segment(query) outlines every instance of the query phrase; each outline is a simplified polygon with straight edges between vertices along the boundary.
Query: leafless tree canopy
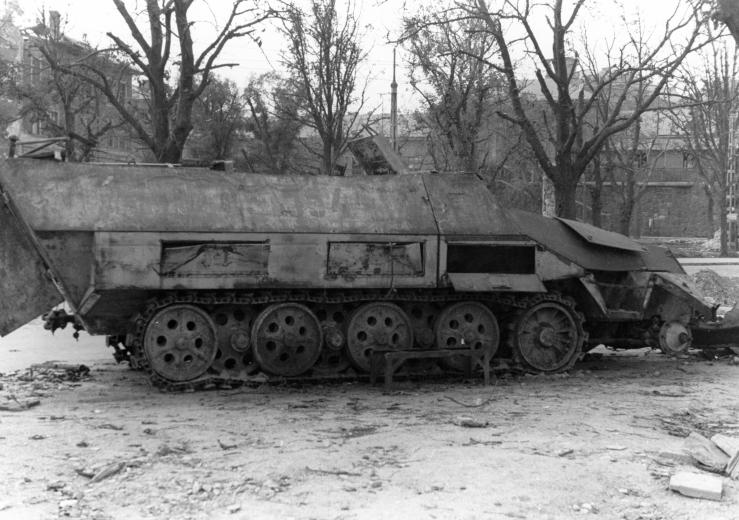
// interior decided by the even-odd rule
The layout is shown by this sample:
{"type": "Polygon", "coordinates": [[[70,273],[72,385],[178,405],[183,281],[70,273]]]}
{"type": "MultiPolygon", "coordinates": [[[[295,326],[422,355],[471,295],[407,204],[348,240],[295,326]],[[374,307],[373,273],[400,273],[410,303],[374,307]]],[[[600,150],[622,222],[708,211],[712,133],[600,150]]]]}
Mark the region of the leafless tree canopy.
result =
{"type": "Polygon", "coordinates": [[[732,35],[737,42],[739,42],[739,3],[735,0],[713,0],[714,4],[714,18],[726,25],[732,35]]]}
{"type": "Polygon", "coordinates": [[[193,137],[195,142],[191,143],[195,156],[207,161],[229,159],[236,139],[245,130],[244,104],[241,94],[237,85],[231,80],[213,77],[196,102],[194,108],[194,124],[193,137]]]}
{"type": "Polygon", "coordinates": [[[494,37],[500,51],[500,60],[487,61],[488,65],[505,75],[512,108],[499,114],[521,128],[543,171],[554,184],[557,215],[574,218],[576,214],[575,188],[587,167],[602,149],[607,139],[631,126],[657,99],[670,77],[685,58],[700,45],[699,35],[703,20],[698,9],[684,13],[679,7],[660,30],[658,38],[644,39],[631,26],[624,26],[623,33],[627,36],[622,44],[612,43],[609,50],[608,61],[601,66],[602,73],[595,77],[583,77],[573,46],[573,30],[586,2],[579,0],[565,4],[563,0],[542,4],[521,0],[503,0],[495,10],[484,0],[476,0],[472,5],[459,3],[459,8],[467,16],[483,20],[486,30],[494,37]],[[544,103],[537,103],[535,110],[527,109],[522,81],[526,71],[517,60],[517,56],[527,56],[536,66],[535,74],[544,103]],[[608,119],[603,121],[590,133],[585,133],[586,122],[593,117],[599,99],[606,88],[618,82],[623,94],[614,100],[608,119]],[[650,92],[638,106],[626,106],[630,90],[644,83],[650,84],[650,92]],[[551,38],[551,49],[547,50],[544,43],[551,38]]]}
{"type": "Polygon", "coordinates": [[[699,174],[707,187],[707,192],[718,211],[722,255],[728,254],[727,231],[727,195],[728,189],[726,173],[730,166],[735,152],[729,138],[731,126],[735,126],[739,104],[736,81],[739,70],[739,57],[736,44],[725,39],[713,42],[701,54],[701,60],[690,66],[682,67],[676,81],[677,85],[670,97],[673,105],[670,115],[683,143],[685,152],[694,162],[699,174]]]}
{"type": "Polygon", "coordinates": [[[296,161],[298,137],[302,125],[300,115],[299,97],[295,91],[295,83],[274,73],[268,73],[250,79],[243,93],[243,98],[246,110],[246,129],[254,136],[255,146],[249,150],[242,150],[247,162],[247,167],[252,171],[264,171],[274,174],[283,174],[297,171],[296,161]]]}
{"type": "Polygon", "coordinates": [[[424,101],[424,110],[420,115],[430,130],[429,151],[438,170],[451,170],[486,173],[495,167],[494,147],[495,133],[501,128],[500,121],[495,121],[495,110],[499,105],[504,94],[503,77],[484,62],[495,59],[497,51],[495,40],[490,34],[482,30],[481,21],[473,19],[454,19],[451,12],[430,13],[422,18],[410,18],[405,21],[405,40],[410,56],[411,85],[424,101]]]}
{"type": "MultiPolygon", "coordinates": [[[[38,131],[51,136],[66,136],[70,138],[66,143],[66,156],[68,160],[84,161],[89,158],[99,139],[111,130],[122,126],[123,122],[116,112],[108,107],[103,95],[78,76],[66,74],[52,64],[68,63],[88,54],[90,49],[83,43],[66,37],[58,13],[51,13],[41,10],[37,25],[27,30],[29,34],[26,44],[32,58],[16,65],[17,73],[9,75],[5,80],[3,92],[13,94],[21,103],[19,115],[28,126],[36,126],[38,131]]],[[[114,70],[108,62],[106,69],[109,77],[120,75],[125,70],[114,70]]]]}
{"type": "Polygon", "coordinates": [[[120,101],[117,90],[119,86],[89,58],[69,66],[57,63],[56,67],[68,74],[83,78],[102,92],[144,143],[151,149],[159,162],[178,162],[192,127],[192,112],[195,101],[206,88],[215,69],[232,65],[217,62],[225,44],[236,38],[253,36],[257,25],[270,16],[270,12],[256,7],[254,2],[247,0],[235,0],[228,16],[215,37],[197,55],[194,49],[193,34],[194,23],[188,16],[194,0],[146,0],[144,13],[148,20],[148,35],[143,32],[129,3],[122,0],[112,0],[130,32],[126,37],[107,32],[115,51],[144,78],[142,88],[146,104],[145,111],[146,119],[142,120],[140,107],[126,105],[120,101]]]}
{"type": "Polygon", "coordinates": [[[303,114],[301,123],[317,132],[322,144],[321,156],[324,174],[334,174],[339,157],[345,149],[347,142],[357,134],[356,120],[365,103],[366,81],[364,85],[358,84],[358,68],[366,58],[366,52],[361,45],[362,29],[352,2],[344,3],[346,10],[341,13],[337,8],[337,0],[311,0],[307,12],[294,4],[286,4],[283,13],[283,33],[287,40],[287,49],[283,56],[284,65],[296,82],[303,114]]]}

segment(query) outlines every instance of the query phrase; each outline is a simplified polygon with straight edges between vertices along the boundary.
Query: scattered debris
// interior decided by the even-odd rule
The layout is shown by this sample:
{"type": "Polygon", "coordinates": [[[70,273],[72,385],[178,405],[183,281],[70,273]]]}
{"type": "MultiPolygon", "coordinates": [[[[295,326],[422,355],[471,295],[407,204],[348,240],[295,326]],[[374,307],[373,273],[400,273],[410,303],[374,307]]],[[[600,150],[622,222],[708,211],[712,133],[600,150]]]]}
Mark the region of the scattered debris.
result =
{"type": "Polygon", "coordinates": [[[63,381],[71,381],[75,382],[90,375],[90,368],[83,364],[78,365],[53,362],[44,362],[46,363],[35,364],[31,365],[28,370],[28,376],[34,380],[40,379],[51,380],[56,382],[63,381]]]}
{"type": "Polygon", "coordinates": [[[163,444],[156,450],[156,455],[161,456],[166,456],[172,454],[183,454],[190,453],[191,451],[190,447],[183,443],[182,444],[173,446],[169,446],[168,444],[163,444]]]}
{"type": "Polygon", "coordinates": [[[739,480],[739,450],[732,457],[727,465],[726,469],[726,473],[731,479],[735,480],[739,480]]]}
{"type": "Polygon", "coordinates": [[[709,269],[704,269],[692,275],[692,279],[702,294],[715,302],[715,303],[732,305],[739,302],[739,281],[733,278],[726,278],[709,269]]]}
{"type": "Polygon", "coordinates": [[[122,426],[115,425],[110,423],[106,423],[97,426],[98,429],[108,429],[116,431],[120,431],[124,429],[124,427],[122,426]]]}
{"type": "Polygon", "coordinates": [[[488,446],[499,445],[503,443],[503,441],[492,440],[488,441],[473,439],[475,438],[470,438],[468,442],[462,444],[462,446],[466,446],[483,445],[488,446]]]}
{"type": "Polygon", "coordinates": [[[9,411],[13,412],[24,411],[36,406],[40,405],[40,400],[36,399],[27,399],[23,401],[20,401],[13,396],[9,396],[15,403],[7,404],[0,404],[0,411],[9,411]]]}
{"type": "Polygon", "coordinates": [[[739,438],[732,437],[722,434],[716,434],[711,437],[711,441],[730,457],[733,457],[739,450],[739,438]]]}
{"type": "Polygon", "coordinates": [[[343,427],[340,428],[342,438],[349,439],[356,438],[374,434],[379,428],[377,425],[360,425],[353,427],[349,428],[343,427]]]}
{"type": "Polygon", "coordinates": [[[358,477],[363,475],[359,473],[342,470],[326,470],[318,468],[319,469],[312,468],[306,466],[305,470],[310,473],[315,473],[325,475],[350,476],[358,477]]]}
{"type": "Polygon", "coordinates": [[[464,403],[450,396],[443,396],[447,399],[455,403],[465,407],[471,408],[475,408],[484,406],[488,404],[494,400],[494,397],[491,397],[483,401],[481,398],[477,398],[473,404],[464,403]]]}
{"type": "MultiPolygon", "coordinates": [[[[74,499],[64,499],[66,500],[61,500],[58,505],[59,509],[62,510],[66,510],[74,507],[78,504],[78,500],[74,499]]],[[[66,516],[70,516],[67,514],[63,515],[66,516]]]]}
{"type": "Polygon", "coordinates": [[[78,475],[82,476],[89,479],[93,478],[96,475],[95,471],[89,468],[76,468],[75,471],[78,475]]]}
{"type": "Polygon", "coordinates": [[[461,427],[474,428],[483,428],[488,426],[489,422],[485,420],[474,419],[474,418],[467,416],[458,416],[451,422],[454,424],[461,427]]]}
{"type": "Polygon", "coordinates": [[[581,504],[575,504],[572,506],[573,510],[579,512],[596,514],[600,511],[593,504],[587,503],[583,503],[581,504]]]}
{"type": "Polygon", "coordinates": [[[703,469],[719,473],[723,472],[730,458],[715,444],[710,440],[695,432],[691,432],[689,436],[685,439],[684,449],[699,465],[703,469]]]}
{"type": "Polygon", "coordinates": [[[91,478],[90,483],[96,483],[108,478],[118,473],[127,465],[123,462],[116,462],[108,465],[99,471],[91,478]]]}
{"type": "Polygon", "coordinates": [[[574,449],[563,449],[557,453],[557,456],[562,457],[566,457],[564,456],[570,455],[574,453],[574,449]]]}
{"type": "Polygon", "coordinates": [[[46,489],[49,491],[55,491],[53,492],[62,491],[65,487],[66,489],[66,485],[64,482],[60,481],[56,481],[48,484],[46,489]]]}
{"type": "Polygon", "coordinates": [[[669,484],[670,489],[686,496],[720,501],[722,497],[723,486],[723,482],[721,478],[710,475],[686,472],[679,472],[671,477],[669,484]]]}
{"type": "Polygon", "coordinates": [[[236,444],[224,444],[220,439],[217,441],[221,449],[226,450],[232,450],[237,448],[239,446],[236,444]]]}

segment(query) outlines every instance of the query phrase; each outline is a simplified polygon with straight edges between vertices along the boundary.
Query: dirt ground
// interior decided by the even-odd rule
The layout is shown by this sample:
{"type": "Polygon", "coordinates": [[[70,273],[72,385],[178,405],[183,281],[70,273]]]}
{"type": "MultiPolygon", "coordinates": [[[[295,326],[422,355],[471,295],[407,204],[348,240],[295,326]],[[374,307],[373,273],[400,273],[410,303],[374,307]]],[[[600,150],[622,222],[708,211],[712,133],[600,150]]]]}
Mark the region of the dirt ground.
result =
{"type": "Polygon", "coordinates": [[[22,336],[4,338],[0,358],[0,405],[36,398],[41,404],[22,411],[0,411],[0,519],[80,518],[113,519],[131,518],[460,519],[498,518],[739,519],[739,482],[725,478],[722,502],[688,498],[667,490],[668,477],[683,468],[700,473],[683,450],[684,437],[693,430],[708,436],[718,432],[739,437],[739,368],[730,357],[709,361],[698,356],[676,361],[647,350],[614,353],[603,349],[565,376],[500,377],[488,388],[478,380],[400,381],[389,394],[364,382],[245,388],[174,394],[151,389],[143,375],[115,364],[101,345],[83,341],[80,347],[13,349],[7,343],[28,341],[22,336]],[[84,362],[91,372],[76,382],[59,371],[15,369],[50,360],[84,362]],[[465,417],[483,427],[463,427],[465,417]]]}

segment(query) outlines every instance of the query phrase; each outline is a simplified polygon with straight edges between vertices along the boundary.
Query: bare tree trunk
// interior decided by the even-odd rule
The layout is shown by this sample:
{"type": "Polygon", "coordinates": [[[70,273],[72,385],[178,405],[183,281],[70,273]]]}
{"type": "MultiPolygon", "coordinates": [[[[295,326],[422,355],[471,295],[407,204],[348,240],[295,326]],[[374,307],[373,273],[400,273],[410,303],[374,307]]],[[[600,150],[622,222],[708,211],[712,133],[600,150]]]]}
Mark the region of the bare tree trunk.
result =
{"type": "Polygon", "coordinates": [[[556,215],[568,219],[576,220],[577,211],[576,190],[577,182],[572,182],[570,178],[565,181],[561,180],[554,184],[554,190],[556,205],[556,215]]]}
{"type": "Polygon", "coordinates": [[[709,227],[712,234],[715,229],[715,207],[713,193],[708,185],[704,185],[704,191],[706,196],[707,202],[707,207],[706,216],[709,227]]]}
{"type": "Polygon", "coordinates": [[[547,175],[542,175],[541,204],[541,214],[548,217],[554,217],[558,215],[556,202],[560,199],[556,194],[555,186],[547,175]]]}
{"type": "Polygon", "coordinates": [[[598,227],[602,227],[602,217],[603,203],[602,199],[603,183],[603,179],[601,171],[601,160],[599,155],[593,160],[593,186],[590,191],[591,199],[591,221],[594,226],[598,227]]]}
{"type": "Polygon", "coordinates": [[[623,204],[620,212],[619,227],[619,231],[621,234],[628,235],[630,234],[630,226],[634,208],[636,201],[634,171],[627,171],[626,176],[626,191],[623,204]]]}
{"type": "Polygon", "coordinates": [[[729,232],[728,234],[729,227],[727,217],[726,188],[719,187],[717,196],[719,209],[718,214],[720,234],[720,256],[728,256],[729,252],[729,232]]]}
{"type": "MultiPolygon", "coordinates": [[[[67,137],[70,137],[71,135],[75,130],[75,114],[72,110],[70,106],[65,105],[64,108],[65,128],[67,132],[67,137]]],[[[74,154],[75,152],[75,146],[73,140],[69,138],[66,142],[65,146],[66,160],[71,161],[75,160],[74,154]]]]}

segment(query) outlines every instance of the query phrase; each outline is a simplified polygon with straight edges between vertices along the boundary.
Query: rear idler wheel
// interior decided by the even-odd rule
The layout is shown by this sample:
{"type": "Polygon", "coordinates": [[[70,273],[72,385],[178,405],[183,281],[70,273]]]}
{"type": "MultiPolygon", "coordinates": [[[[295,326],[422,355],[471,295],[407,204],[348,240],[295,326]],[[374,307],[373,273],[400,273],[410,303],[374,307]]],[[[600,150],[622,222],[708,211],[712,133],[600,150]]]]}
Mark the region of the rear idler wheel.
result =
{"type": "Polygon", "coordinates": [[[252,346],[255,358],[262,370],[274,375],[289,377],[301,375],[311,369],[320,356],[323,339],[320,323],[314,313],[304,305],[295,303],[282,303],[272,305],[261,312],[254,323],[252,330],[252,346]]]}
{"type": "Polygon", "coordinates": [[[575,311],[571,301],[556,297],[546,297],[518,314],[515,320],[511,338],[514,357],[526,370],[542,373],[553,373],[569,370],[580,356],[585,337],[582,325],[584,317],[575,311]]]}
{"type": "Polygon", "coordinates": [[[347,344],[349,356],[354,366],[361,371],[370,372],[371,354],[373,350],[410,350],[413,346],[413,330],[410,320],[403,310],[395,304],[386,302],[371,302],[363,305],[354,311],[350,319],[347,329],[347,344]]]}
{"type": "Polygon", "coordinates": [[[175,304],[164,308],[152,316],[146,326],[143,341],[143,350],[151,370],[163,378],[175,382],[183,382],[193,380],[204,374],[211,365],[216,355],[217,349],[216,330],[212,320],[206,312],[196,306],[185,304],[175,304]]]}
{"type": "MultiPolygon", "coordinates": [[[[435,328],[436,343],[439,349],[456,348],[471,348],[482,351],[488,351],[491,359],[497,351],[500,340],[500,331],[496,318],[490,309],[481,303],[472,301],[466,301],[453,304],[445,308],[437,318],[435,328]]],[[[467,368],[469,361],[468,357],[460,355],[441,359],[440,363],[446,368],[456,371],[463,371],[467,368]]]]}

